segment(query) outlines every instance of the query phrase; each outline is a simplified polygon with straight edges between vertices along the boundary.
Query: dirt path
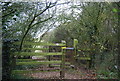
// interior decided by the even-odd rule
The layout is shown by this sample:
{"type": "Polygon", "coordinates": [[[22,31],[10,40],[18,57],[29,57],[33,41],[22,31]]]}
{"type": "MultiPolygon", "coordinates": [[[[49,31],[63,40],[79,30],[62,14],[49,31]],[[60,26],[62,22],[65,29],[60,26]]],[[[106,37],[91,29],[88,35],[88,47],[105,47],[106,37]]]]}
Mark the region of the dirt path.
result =
{"type": "MultiPolygon", "coordinates": [[[[95,74],[93,70],[89,70],[84,68],[77,68],[77,70],[73,69],[66,69],[65,72],[65,78],[63,79],[95,79],[95,74]]],[[[42,72],[34,73],[27,75],[29,76],[36,79],[59,79],[60,77],[60,72],[59,71],[57,72],[42,72]]]]}

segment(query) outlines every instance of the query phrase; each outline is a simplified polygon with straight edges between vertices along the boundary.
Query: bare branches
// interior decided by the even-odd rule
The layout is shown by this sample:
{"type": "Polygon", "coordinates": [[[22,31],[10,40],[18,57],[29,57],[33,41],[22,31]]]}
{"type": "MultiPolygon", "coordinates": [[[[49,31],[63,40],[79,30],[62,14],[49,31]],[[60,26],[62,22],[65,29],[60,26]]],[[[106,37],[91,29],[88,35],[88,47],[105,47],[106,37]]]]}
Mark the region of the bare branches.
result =
{"type": "Polygon", "coordinates": [[[16,10],[12,10],[12,11],[4,15],[2,15],[3,18],[7,16],[11,15],[11,14],[16,12],[16,10]]]}
{"type": "Polygon", "coordinates": [[[46,21],[52,18],[53,17],[50,17],[42,21],[40,21],[34,24],[33,23],[37,17],[41,15],[47,10],[50,8],[54,7],[57,2],[56,2],[52,5],[51,1],[47,6],[46,4],[46,8],[42,10],[39,14],[35,14],[37,13],[37,9],[34,16],[32,20],[28,26],[28,27],[25,33],[22,38],[20,46],[20,50],[21,52],[23,42],[27,34],[32,27],[38,24],[46,21]],[[32,26],[32,24],[33,24],[33,25],[32,26]]]}
{"type": "Polygon", "coordinates": [[[32,25],[31,27],[32,27],[40,23],[47,21],[53,17],[50,17],[46,19],[38,22],[32,25]]]}

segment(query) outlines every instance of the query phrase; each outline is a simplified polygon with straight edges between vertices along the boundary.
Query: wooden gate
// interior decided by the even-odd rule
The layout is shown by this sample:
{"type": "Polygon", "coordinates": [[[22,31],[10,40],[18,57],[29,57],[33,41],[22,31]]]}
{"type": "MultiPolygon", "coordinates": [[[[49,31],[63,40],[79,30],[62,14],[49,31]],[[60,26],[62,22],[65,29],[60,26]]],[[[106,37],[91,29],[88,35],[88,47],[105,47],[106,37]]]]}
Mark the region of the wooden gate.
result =
{"type": "MultiPolygon", "coordinates": [[[[11,55],[16,58],[13,60],[12,61],[13,66],[20,67],[18,66],[22,66],[26,65],[25,66],[29,65],[30,67],[30,65],[33,66],[40,66],[44,65],[48,67],[47,65],[57,64],[61,65],[60,66],[59,65],[60,69],[56,69],[48,70],[50,69],[46,70],[48,69],[37,70],[23,69],[24,68],[20,69],[15,69],[15,67],[12,71],[12,76],[16,75],[17,74],[23,74],[28,73],[41,72],[56,71],[60,71],[60,78],[64,78],[65,73],[64,72],[64,68],[65,64],[64,57],[65,59],[64,54],[65,54],[63,50],[62,52],[62,48],[60,52],[49,52],[49,46],[58,46],[62,47],[67,45],[66,44],[60,43],[55,44],[51,43],[39,42],[30,42],[26,41],[23,43],[23,47],[21,52],[16,52],[13,54],[11,55]],[[55,60],[53,60],[48,58],[49,56],[53,57],[56,56],[60,56],[60,59],[58,60],[53,59],[55,60]]],[[[19,45],[20,45],[20,42],[17,42],[14,44],[19,45]]]]}

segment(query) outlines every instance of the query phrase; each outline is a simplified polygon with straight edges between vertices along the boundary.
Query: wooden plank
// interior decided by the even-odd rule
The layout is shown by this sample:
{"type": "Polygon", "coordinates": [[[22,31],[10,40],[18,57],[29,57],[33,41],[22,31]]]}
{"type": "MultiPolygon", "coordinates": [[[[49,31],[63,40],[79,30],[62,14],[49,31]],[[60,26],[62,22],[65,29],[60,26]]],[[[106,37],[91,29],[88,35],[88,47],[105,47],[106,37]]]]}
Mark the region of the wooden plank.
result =
{"type": "Polygon", "coordinates": [[[60,68],[61,68],[60,75],[60,77],[61,79],[65,77],[65,54],[66,50],[64,49],[62,49],[62,60],[60,68]]]}
{"type": "MultiPolygon", "coordinates": [[[[16,59],[16,62],[26,62],[35,61],[39,61],[39,59],[16,59]]],[[[69,65],[71,63],[69,62],[65,62],[66,65],[69,65]]],[[[55,65],[56,66],[61,66],[59,65],[55,65]]],[[[58,61],[59,61],[61,60],[56,60],[58,61]]],[[[55,60],[51,60],[54,61],[55,61],[55,60]]],[[[54,66],[54,65],[53,65],[53,66],[54,66]]]]}
{"type": "MultiPolygon", "coordinates": [[[[50,65],[53,67],[60,67],[60,65],[50,65]]],[[[66,64],[65,68],[69,68],[71,66],[67,66],[66,64]]]]}
{"type": "Polygon", "coordinates": [[[48,50],[50,48],[23,48],[23,50],[48,50]]]}
{"type": "MultiPolygon", "coordinates": [[[[67,44],[59,43],[54,44],[56,43],[52,43],[40,42],[30,42],[26,41],[28,42],[23,42],[23,45],[30,45],[43,46],[65,46],[67,44]]],[[[21,42],[16,42],[13,44],[20,45],[21,42]]]]}
{"type": "Polygon", "coordinates": [[[16,65],[34,65],[47,64],[60,64],[62,62],[60,61],[33,61],[29,62],[17,62],[16,65]]]}
{"type": "Polygon", "coordinates": [[[39,55],[43,56],[56,55],[62,55],[62,53],[60,52],[55,52],[53,53],[51,52],[52,53],[48,52],[50,53],[45,52],[47,53],[43,52],[38,53],[32,52],[19,52],[21,53],[15,52],[14,55],[21,56],[41,56],[39,55]]]}
{"type": "Polygon", "coordinates": [[[12,74],[20,74],[31,73],[44,72],[48,72],[57,71],[61,71],[57,69],[53,69],[55,70],[42,70],[44,71],[40,70],[12,70],[12,74]]]}
{"type": "Polygon", "coordinates": [[[17,62],[25,62],[34,61],[38,61],[40,59],[16,59],[17,62]]]}
{"type": "Polygon", "coordinates": [[[89,57],[81,57],[77,59],[84,60],[91,60],[91,58],[89,57]]]}
{"type": "Polygon", "coordinates": [[[77,51],[81,52],[88,52],[92,50],[90,49],[82,49],[77,51]]]}
{"type": "Polygon", "coordinates": [[[16,59],[17,62],[22,61],[36,61],[36,59],[16,59]]]}

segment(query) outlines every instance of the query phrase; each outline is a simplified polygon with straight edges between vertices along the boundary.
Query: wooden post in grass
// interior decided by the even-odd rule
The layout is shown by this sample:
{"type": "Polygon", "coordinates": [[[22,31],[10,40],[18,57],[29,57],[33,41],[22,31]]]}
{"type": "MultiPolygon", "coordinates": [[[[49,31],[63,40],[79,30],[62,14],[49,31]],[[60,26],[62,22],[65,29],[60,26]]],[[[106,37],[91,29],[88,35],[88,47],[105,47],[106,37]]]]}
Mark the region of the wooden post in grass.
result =
{"type": "Polygon", "coordinates": [[[60,74],[60,78],[63,79],[65,76],[65,55],[66,47],[62,47],[62,60],[60,68],[61,68],[60,74]]]}
{"type": "Polygon", "coordinates": [[[74,39],[73,43],[74,51],[75,55],[74,53],[74,61],[75,69],[78,69],[76,68],[77,56],[77,48],[78,40],[76,39],[74,39]]]}
{"type": "MultiPolygon", "coordinates": [[[[51,61],[51,56],[48,56],[48,60],[51,61]]],[[[50,52],[50,46],[47,47],[49,48],[48,52],[50,52]]],[[[50,69],[51,65],[51,64],[49,64],[48,66],[50,69]]]]}
{"type": "Polygon", "coordinates": [[[78,40],[76,39],[74,39],[74,46],[73,44],[75,51],[75,56],[74,56],[76,60],[77,58],[77,48],[78,40]]]}

